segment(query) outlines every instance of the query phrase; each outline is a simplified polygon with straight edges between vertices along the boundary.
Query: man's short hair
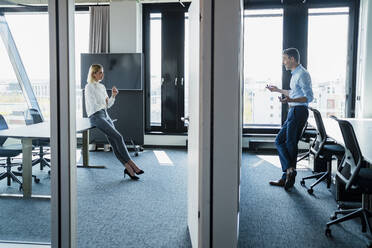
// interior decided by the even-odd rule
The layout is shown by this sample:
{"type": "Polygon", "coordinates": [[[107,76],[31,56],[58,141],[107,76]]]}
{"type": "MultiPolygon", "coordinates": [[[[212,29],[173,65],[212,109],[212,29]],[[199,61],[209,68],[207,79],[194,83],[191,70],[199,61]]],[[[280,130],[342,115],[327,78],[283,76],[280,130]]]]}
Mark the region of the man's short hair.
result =
{"type": "Polygon", "coordinates": [[[285,53],[288,57],[292,57],[297,61],[295,62],[300,63],[300,56],[299,52],[297,48],[288,48],[284,50],[283,53],[284,55],[285,53]]]}

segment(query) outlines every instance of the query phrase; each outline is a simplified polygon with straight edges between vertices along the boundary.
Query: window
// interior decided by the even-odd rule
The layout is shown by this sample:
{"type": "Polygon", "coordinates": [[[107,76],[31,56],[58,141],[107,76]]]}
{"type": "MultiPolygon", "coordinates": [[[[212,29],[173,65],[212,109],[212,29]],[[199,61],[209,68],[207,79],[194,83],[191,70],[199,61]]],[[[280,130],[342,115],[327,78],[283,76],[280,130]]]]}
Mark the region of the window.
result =
{"type": "Polygon", "coordinates": [[[188,20],[187,9],[178,4],[169,3],[156,5],[152,4],[143,4],[143,21],[144,45],[145,63],[146,117],[146,131],[161,131],[165,133],[182,133],[186,131],[185,123],[180,119],[188,113],[188,79],[187,74],[188,56],[188,20]]]}
{"type": "Polygon", "coordinates": [[[161,13],[151,13],[150,16],[150,96],[151,100],[150,113],[150,121],[152,126],[161,126],[161,84],[162,86],[161,77],[161,61],[162,57],[161,44],[161,13]]]}
{"type": "Polygon", "coordinates": [[[280,125],[281,121],[281,114],[277,115],[276,113],[281,113],[281,103],[274,100],[273,94],[264,88],[268,84],[276,85],[281,88],[282,82],[282,53],[283,13],[282,9],[269,9],[267,10],[245,10],[244,15],[244,101],[243,123],[245,127],[250,125],[269,124],[280,125]],[[270,101],[272,105],[266,104],[270,101]]]}
{"type": "Polygon", "coordinates": [[[345,105],[346,76],[347,64],[348,25],[349,13],[349,8],[323,8],[321,9],[309,9],[308,50],[308,69],[312,78],[313,92],[316,99],[311,105],[320,111],[323,116],[327,116],[334,115],[338,117],[345,117],[346,110],[345,105]]]}
{"type": "Polygon", "coordinates": [[[0,39],[0,66],[1,70],[0,77],[0,114],[3,115],[6,120],[9,127],[13,127],[19,125],[24,125],[25,123],[23,115],[23,111],[27,108],[27,104],[22,92],[11,64],[6,50],[4,45],[3,40],[0,39]]]}
{"type": "MultiPolygon", "coordinates": [[[[48,13],[8,13],[6,17],[15,42],[33,89],[35,95],[45,120],[49,120],[50,113],[49,108],[50,104],[49,91],[49,48],[49,38],[48,13]],[[25,42],[33,38],[32,42],[25,42]],[[36,30],[34,27],[38,27],[36,30]]],[[[77,106],[77,116],[82,116],[82,98],[80,86],[80,53],[88,53],[89,43],[89,12],[75,12],[75,69],[77,93],[76,108],[77,106]]],[[[24,123],[23,119],[23,111],[29,107],[25,103],[16,105],[8,109],[14,108],[10,118],[10,123],[24,123]]],[[[11,86],[15,89],[20,86],[14,75],[14,79],[8,82],[19,86],[11,86]]],[[[1,57],[0,61],[7,60],[8,56],[6,55],[1,57]]],[[[19,88],[17,95],[21,96],[21,92],[19,88]]],[[[12,66],[9,71],[13,71],[12,66]]],[[[11,93],[16,95],[16,92],[11,93]]],[[[4,78],[3,80],[8,80],[4,78]]]]}
{"type": "Polygon", "coordinates": [[[82,117],[83,115],[82,106],[83,102],[82,101],[82,97],[81,80],[86,81],[86,75],[81,75],[81,53],[89,53],[89,26],[90,16],[88,11],[86,12],[80,11],[82,12],[75,12],[75,60],[76,94],[76,117],[82,117]]]}
{"type": "Polygon", "coordinates": [[[301,62],[310,73],[313,85],[314,99],[310,106],[319,109],[324,116],[335,115],[341,117],[353,117],[355,109],[356,80],[355,75],[357,30],[356,26],[358,18],[358,3],[354,1],[343,0],[337,1],[337,5],[328,3],[332,1],[326,1],[321,4],[313,0],[308,0],[306,5],[299,3],[294,7],[272,2],[264,3],[258,3],[258,1],[249,1],[244,12],[244,72],[243,127],[245,132],[261,132],[260,126],[264,126],[268,132],[275,132],[273,128],[266,128],[272,126],[279,126],[285,119],[288,108],[286,104],[280,104],[277,100],[277,95],[265,91],[264,87],[268,82],[284,89],[289,89],[290,73],[283,68],[281,58],[282,49],[290,47],[296,47],[300,50],[301,62]]]}
{"type": "MultiPolygon", "coordinates": [[[[22,61],[41,110],[45,120],[49,120],[50,113],[49,88],[49,36],[48,13],[11,13],[5,15],[7,21],[22,61]]],[[[22,119],[23,117],[23,111],[28,108],[25,105],[22,111],[22,119]]]]}

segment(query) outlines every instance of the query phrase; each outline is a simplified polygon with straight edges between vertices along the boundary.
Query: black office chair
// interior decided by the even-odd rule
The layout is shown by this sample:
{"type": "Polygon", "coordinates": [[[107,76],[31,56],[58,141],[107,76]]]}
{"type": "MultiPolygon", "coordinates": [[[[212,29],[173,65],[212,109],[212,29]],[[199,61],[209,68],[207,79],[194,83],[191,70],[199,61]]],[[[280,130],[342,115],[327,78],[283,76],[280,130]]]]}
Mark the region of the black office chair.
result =
{"type": "MultiPolygon", "coordinates": [[[[44,147],[49,147],[50,145],[50,140],[48,139],[37,139],[32,142],[34,146],[39,147],[39,152],[36,154],[40,157],[39,158],[32,161],[32,165],[40,164],[40,170],[42,170],[46,166],[50,168],[50,159],[43,157],[49,153],[45,152],[44,147]]],[[[31,109],[27,109],[24,113],[25,121],[26,125],[30,125],[40,123],[44,121],[42,117],[37,109],[29,108],[31,109]]]]}
{"type": "Polygon", "coordinates": [[[334,143],[330,143],[330,142],[327,136],[323,121],[321,115],[319,111],[313,108],[309,107],[309,109],[313,112],[316,123],[317,132],[317,136],[315,140],[310,148],[309,155],[314,155],[314,162],[319,158],[325,160],[327,168],[325,172],[320,172],[313,175],[302,178],[300,182],[303,187],[305,184],[305,180],[310,179],[317,179],[310,187],[308,190],[308,193],[311,194],[313,193],[313,188],[322,181],[326,180],[327,184],[327,188],[330,188],[331,182],[332,156],[334,155],[338,157],[339,161],[341,160],[344,154],[344,148],[341,146],[334,143]]]}
{"type": "Polygon", "coordinates": [[[357,209],[339,210],[334,212],[334,214],[331,218],[332,221],[328,222],[325,232],[326,236],[331,236],[331,231],[330,226],[339,223],[356,218],[361,218],[362,232],[366,232],[367,226],[369,232],[372,233],[371,226],[369,219],[372,215],[371,211],[368,211],[365,205],[365,194],[372,194],[372,169],[366,167],[367,163],[364,159],[352,126],[347,120],[340,120],[334,117],[334,119],[338,121],[345,144],[345,155],[342,163],[338,167],[336,175],[345,186],[346,191],[353,189],[359,189],[362,194],[362,207],[357,209]],[[346,216],[340,218],[336,218],[338,214],[342,214],[346,216]],[[347,173],[344,173],[346,169],[347,173]]]}
{"type": "MultiPolygon", "coordinates": [[[[316,130],[310,129],[308,129],[308,123],[306,123],[302,131],[300,140],[311,145],[310,143],[316,138],[317,134],[316,130]]],[[[309,148],[309,150],[308,151],[300,154],[298,156],[297,162],[301,162],[300,161],[309,157],[311,153],[309,148]]]]}
{"type": "MultiPolygon", "coordinates": [[[[21,172],[12,171],[11,168],[14,166],[18,166],[21,164],[17,163],[12,163],[11,158],[17,156],[22,153],[22,146],[21,144],[17,144],[5,145],[4,144],[7,139],[6,137],[0,137],[0,157],[5,157],[6,159],[6,163],[1,165],[0,166],[6,168],[6,171],[0,174],[0,180],[7,178],[7,185],[10,186],[11,184],[11,180],[15,181],[16,182],[21,186],[19,188],[21,191],[22,187],[22,182],[16,177],[18,176],[22,176],[21,172]]],[[[9,128],[3,116],[1,114],[0,117],[0,130],[4,130],[9,128]]],[[[35,176],[33,174],[33,176],[35,183],[39,183],[40,180],[35,176]]]]}

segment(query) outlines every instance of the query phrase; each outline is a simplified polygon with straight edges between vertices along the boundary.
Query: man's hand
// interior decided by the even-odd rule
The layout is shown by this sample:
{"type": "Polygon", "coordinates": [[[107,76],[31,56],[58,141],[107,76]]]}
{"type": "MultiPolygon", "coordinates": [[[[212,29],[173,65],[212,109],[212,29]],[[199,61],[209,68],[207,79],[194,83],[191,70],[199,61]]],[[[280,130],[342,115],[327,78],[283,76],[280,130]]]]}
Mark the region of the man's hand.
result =
{"type": "Polygon", "coordinates": [[[117,88],[114,86],[112,88],[112,97],[116,97],[116,96],[119,92],[117,88]]]}
{"type": "Polygon", "coordinates": [[[271,92],[279,92],[279,89],[274,85],[266,85],[266,88],[271,92]]]}
{"type": "Polygon", "coordinates": [[[288,97],[289,96],[281,97],[279,96],[278,98],[281,103],[285,103],[292,102],[292,98],[288,97]]]}

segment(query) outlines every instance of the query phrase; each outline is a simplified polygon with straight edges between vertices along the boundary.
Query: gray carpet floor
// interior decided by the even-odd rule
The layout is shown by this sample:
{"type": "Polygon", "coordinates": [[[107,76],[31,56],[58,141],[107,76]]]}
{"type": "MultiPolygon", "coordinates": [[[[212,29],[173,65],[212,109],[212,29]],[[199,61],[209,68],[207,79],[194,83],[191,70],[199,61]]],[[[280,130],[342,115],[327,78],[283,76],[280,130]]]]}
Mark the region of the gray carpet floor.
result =
{"type": "MultiPolygon", "coordinates": [[[[244,153],[241,173],[240,229],[239,238],[239,247],[294,247],[305,248],[338,247],[342,248],[351,247],[355,248],[360,247],[366,247],[369,241],[370,236],[366,235],[361,232],[361,227],[358,221],[350,221],[337,225],[331,227],[333,237],[329,238],[325,236],[325,224],[336,209],[337,205],[331,192],[326,188],[326,184],[322,183],[314,188],[314,194],[310,196],[307,192],[307,188],[300,185],[299,179],[312,173],[304,166],[298,165],[298,172],[295,187],[288,193],[282,188],[271,186],[267,183],[273,179],[279,179],[281,175],[281,169],[279,160],[277,155],[255,155],[251,153],[244,153]]],[[[306,181],[306,185],[310,185],[313,181],[306,181]]]]}
{"type": "MultiPolygon", "coordinates": [[[[112,153],[100,152],[90,152],[90,164],[106,165],[108,169],[77,169],[78,184],[78,247],[84,248],[103,247],[113,248],[118,247],[191,247],[187,227],[187,221],[186,164],[187,158],[185,150],[164,150],[174,165],[160,165],[152,150],[147,149],[138,156],[132,158],[145,172],[137,182],[123,177],[123,168],[112,153]]],[[[20,240],[38,242],[50,242],[50,201],[42,200],[4,199],[0,200],[0,240],[20,240]]],[[[33,184],[34,194],[48,194],[50,189],[50,179],[46,171],[41,171],[35,167],[34,171],[41,180],[40,184],[33,184]]],[[[0,181],[0,191],[10,193],[19,193],[17,187],[6,187],[6,181],[0,181]]]]}
{"type": "MultiPolygon", "coordinates": [[[[146,171],[139,182],[123,178],[123,169],[112,153],[92,152],[90,162],[97,165],[102,164],[106,165],[108,169],[78,169],[78,247],[83,248],[106,247],[110,248],[121,247],[191,247],[187,227],[187,152],[181,149],[147,149],[133,160],[146,171]],[[160,165],[153,151],[165,151],[173,165],[160,165]]],[[[332,227],[333,238],[328,238],[324,235],[325,225],[337,205],[324,183],[316,187],[313,196],[308,194],[305,187],[300,186],[298,179],[291,193],[279,188],[269,186],[268,180],[280,178],[281,173],[280,164],[277,155],[266,155],[243,152],[241,176],[241,189],[239,243],[237,247],[366,247],[370,237],[362,233],[358,221],[352,221],[332,227]]],[[[50,201],[41,200],[8,199],[0,198],[0,240],[18,240],[38,242],[50,242],[50,201]]],[[[34,171],[41,180],[40,184],[33,184],[35,194],[49,194],[50,180],[46,170],[40,171],[35,167],[34,171]]],[[[7,187],[5,181],[0,181],[0,192],[19,193],[17,187],[7,187]]],[[[297,178],[310,174],[309,170],[299,165],[297,178]]]]}

